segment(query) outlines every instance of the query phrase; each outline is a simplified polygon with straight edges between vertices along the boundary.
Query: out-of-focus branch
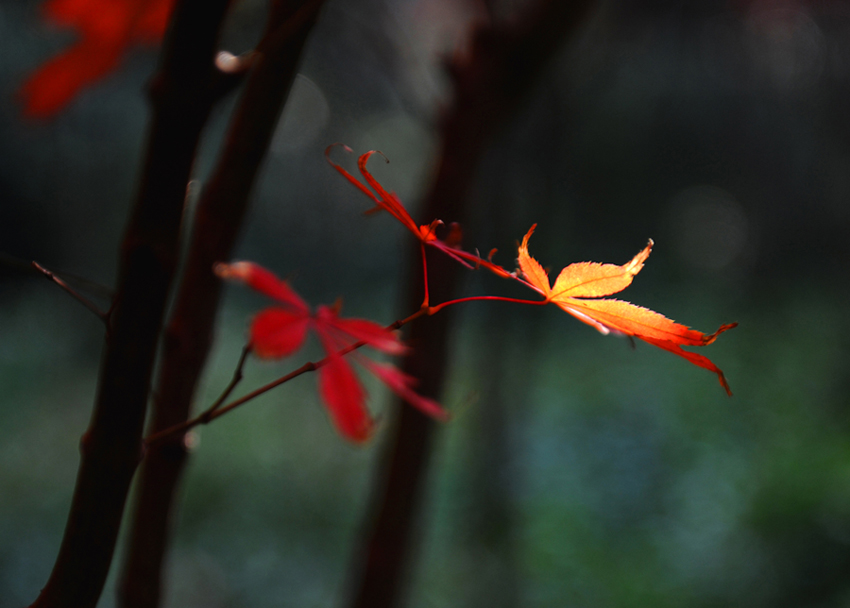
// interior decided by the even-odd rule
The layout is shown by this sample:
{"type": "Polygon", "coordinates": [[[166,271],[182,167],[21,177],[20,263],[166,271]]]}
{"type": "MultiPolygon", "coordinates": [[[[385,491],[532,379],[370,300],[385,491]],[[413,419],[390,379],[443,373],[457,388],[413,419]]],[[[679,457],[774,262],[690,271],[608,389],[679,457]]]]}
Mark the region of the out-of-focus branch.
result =
{"type": "Polygon", "coordinates": [[[178,241],[185,194],[200,135],[216,96],[210,92],[215,73],[214,58],[221,24],[228,6],[228,0],[182,0],[177,4],[159,68],[150,89],[153,114],[139,189],[121,247],[117,288],[91,423],[81,442],[81,462],[71,508],[59,554],[50,577],[33,606],[37,608],[93,608],[98,600],[110,565],[130,482],[141,457],[143,424],[154,359],[166,303],[178,259],[178,241]]]}
{"type": "MultiPolygon", "coordinates": [[[[494,331],[484,338],[484,347],[478,367],[487,378],[487,383],[481,393],[480,406],[473,414],[475,421],[470,434],[473,445],[467,460],[467,478],[464,483],[469,505],[459,526],[459,533],[481,559],[476,561],[472,575],[466,586],[469,591],[464,603],[469,608],[515,608],[521,605],[518,567],[516,556],[515,518],[511,503],[511,488],[517,481],[512,474],[508,403],[511,396],[509,389],[512,371],[518,362],[510,359],[509,345],[516,341],[506,330],[494,331]]],[[[491,311],[485,318],[485,323],[501,320],[491,311]]]]}
{"type": "MultiPolygon", "coordinates": [[[[305,42],[324,0],[277,0],[273,3],[263,40],[249,59],[251,68],[243,94],[230,126],[221,156],[197,207],[186,267],[166,333],[151,431],[158,432],[187,420],[198,382],[210,349],[222,286],[211,270],[215,262],[229,259],[248,208],[254,182],[264,160],[279,117],[291,87],[305,42]]],[[[169,538],[176,491],[187,453],[182,433],[151,447],[145,458],[123,577],[119,585],[119,604],[125,608],[151,608],[158,606],[161,594],[163,565],[169,538]]]]}
{"type": "Polygon", "coordinates": [[[49,280],[55,284],[80,303],[104,322],[108,331],[110,311],[102,311],[90,300],[71,287],[69,284],[59,277],[53,272],[45,268],[36,261],[32,261],[31,266],[49,280]]]}
{"type": "MultiPolygon", "coordinates": [[[[182,437],[190,430],[200,425],[204,425],[209,423],[262,395],[306,373],[316,371],[329,362],[329,356],[315,362],[308,362],[296,369],[224,405],[224,403],[242,377],[242,370],[247,356],[251,351],[250,346],[245,346],[231,382],[211,406],[193,418],[184,420],[174,425],[154,432],[145,439],[145,444],[150,447],[156,446],[175,437],[182,437]]],[[[390,330],[395,330],[427,314],[428,309],[421,309],[404,319],[395,321],[384,328],[390,330]]],[[[367,345],[365,341],[358,341],[338,351],[337,356],[343,356],[367,345]]]]}
{"type": "MultiPolygon", "coordinates": [[[[454,102],[443,118],[440,165],[436,179],[426,199],[423,218],[464,222],[466,200],[478,162],[488,140],[514,114],[536,78],[565,37],[579,25],[592,4],[591,0],[541,0],[518,21],[504,25],[489,25],[474,31],[472,49],[466,59],[456,61],[448,67],[454,82],[454,102]]],[[[412,535],[432,444],[434,425],[413,408],[402,408],[382,471],[377,476],[373,495],[366,540],[352,560],[353,588],[349,605],[355,608],[386,608],[400,605],[402,587],[409,567],[412,535]]],[[[419,392],[425,396],[437,398],[445,380],[447,347],[453,313],[426,318],[413,326],[408,341],[416,346],[404,362],[404,371],[420,379],[419,392]]],[[[459,267],[436,255],[427,260],[432,279],[430,285],[433,300],[440,301],[452,299],[459,267]]],[[[416,306],[422,299],[422,278],[412,274],[405,307],[416,306]]],[[[410,267],[421,273],[419,261],[410,267]]]]}
{"type": "Polygon", "coordinates": [[[8,270],[21,275],[34,274],[45,276],[55,282],[54,276],[66,282],[77,286],[76,292],[84,291],[101,298],[112,300],[113,294],[111,289],[101,284],[84,277],[63,271],[49,271],[52,276],[45,275],[45,267],[35,267],[35,262],[14,256],[0,251],[0,277],[8,270]]]}

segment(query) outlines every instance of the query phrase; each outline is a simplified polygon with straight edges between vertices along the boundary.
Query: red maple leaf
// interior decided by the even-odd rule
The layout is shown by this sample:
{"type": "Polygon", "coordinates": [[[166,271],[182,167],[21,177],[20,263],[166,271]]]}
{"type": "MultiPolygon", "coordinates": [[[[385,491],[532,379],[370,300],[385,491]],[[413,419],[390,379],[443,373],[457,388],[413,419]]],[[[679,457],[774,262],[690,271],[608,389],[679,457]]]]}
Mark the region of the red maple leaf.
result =
{"type": "Polygon", "coordinates": [[[252,350],[259,358],[274,359],[290,356],[303,345],[309,330],[314,331],[328,356],[318,368],[320,395],[328,407],[331,417],[340,433],[349,440],[362,443],[371,437],[375,424],[365,405],[366,393],[344,355],[349,351],[358,361],[407,402],[428,415],[441,420],[447,419],[448,415],[436,402],[413,391],[415,379],[391,365],[374,362],[354,351],[354,345],[361,342],[387,354],[401,354],[407,350],[394,332],[368,320],[340,317],[338,307],[321,305],[314,311],[288,284],[269,271],[251,262],[216,265],[216,273],[223,278],[237,280],[276,300],[280,305],[268,308],[257,314],[251,323],[250,340],[252,350]]]}
{"type": "MultiPolygon", "coordinates": [[[[500,266],[494,264],[489,260],[482,260],[479,255],[466,252],[459,247],[462,239],[460,226],[455,222],[450,225],[448,235],[443,241],[436,236],[436,229],[444,223],[438,219],[429,224],[419,225],[414,221],[396,194],[385,189],[366,168],[368,161],[374,153],[384,156],[380,151],[369,151],[358,157],[358,167],[365,180],[374,191],[374,193],[346,170],[331,160],[329,154],[332,148],[340,146],[349,152],[353,151],[349,147],[341,144],[333,144],[325,149],[325,155],[329,164],[351,183],[374,202],[376,206],[366,213],[383,210],[389,213],[407,228],[420,242],[423,248],[427,245],[437,249],[469,268],[482,266],[503,277],[510,277],[510,273],[500,266]]],[[[426,285],[426,301],[427,299],[427,283],[426,285]]]]}
{"type": "Polygon", "coordinates": [[[25,115],[35,118],[48,118],[66,107],[82,89],[101,79],[115,69],[131,44],[154,43],[162,39],[175,0],[49,0],[43,7],[45,20],[58,26],[76,29],[80,36],[78,42],[40,66],[22,85],[19,94],[23,101],[25,115]]]}

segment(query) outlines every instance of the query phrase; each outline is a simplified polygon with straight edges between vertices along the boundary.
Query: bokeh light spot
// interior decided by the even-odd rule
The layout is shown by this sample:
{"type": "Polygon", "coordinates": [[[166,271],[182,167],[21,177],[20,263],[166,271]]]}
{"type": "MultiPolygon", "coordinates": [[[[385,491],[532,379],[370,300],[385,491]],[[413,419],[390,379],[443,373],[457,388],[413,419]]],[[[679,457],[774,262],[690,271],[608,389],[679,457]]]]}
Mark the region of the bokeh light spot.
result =
{"type": "Polygon", "coordinates": [[[320,87],[304,75],[298,74],[294,82],[279,124],[272,142],[272,151],[277,154],[285,154],[299,151],[314,143],[318,138],[327,124],[330,117],[330,108],[325,96],[320,87]]]}
{"type": "Polygon", "coordinates": [[[731,194],[720,188],[706,185],[700,185],[685,189],[672,198],[670,211],[671,223],[677,251],[681,259],[687,264],[704,270],[717,271],[734,262],[744,250],[748,236],[748,222],[744,210],[731,194]]]}

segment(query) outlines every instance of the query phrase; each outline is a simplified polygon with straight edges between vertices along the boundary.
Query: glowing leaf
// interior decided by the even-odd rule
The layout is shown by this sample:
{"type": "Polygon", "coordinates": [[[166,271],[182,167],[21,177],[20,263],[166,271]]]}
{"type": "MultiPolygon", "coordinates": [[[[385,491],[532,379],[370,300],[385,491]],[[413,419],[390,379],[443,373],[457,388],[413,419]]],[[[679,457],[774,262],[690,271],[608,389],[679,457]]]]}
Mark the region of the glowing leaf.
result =
{"type": "Polygon", "coordinates": [[[530,256],[528,252],[528,242],[536,227],[535,223],[524,237],[518,249],[518,261],[523,275],[530,285],[542,293],[548,300],[551,292],[548,275],[539,262],[530,256]]]}
{"type": "Polygon", "coordinates": [[[614,329],[624,334],[653,339],[673,341],[682,345],[702,346],[712,343],[718,334],[732,327],[724,326],[713,334],[707,335],[675,322],[654,311],[620,300],[601,299],[593,300],[566,298],[553,302],[568,312],[578,311],[610,328],[614,329]]]}
{"type": "Polygon", "coordinates": [[[610,295],[621,291],[631,284],[633,278],[643,268],[643,264],[648,257],[654,243],[650,240],[647,246],[628,263],[622,266],[589,262],[575,263],[564,268],[557,278],[551,292],[551,298],[554,302],[563,297],[597,297],[610,295]]]}
{"type": "Polygon", "coordinates": [[[625,289],[643,266],[651,251],[652,241],[628,263],[621,266],[588,262],[571,264],[563,269],[556,280],[554,288],[550,288],[548,275],[543,268],[528,252],[528,241],[536,226],[532,226],[519,247],[518,260],[524,280],[532,287],[544,295],[546,300],[555,304],[578,319],[605,334],[611,333],[635,337],[680,356],[694,364],[717,374],[719,381],[730,396],[731,391],[723,373],[706,357],[683,350],[680,345],[704,346],[712,343],[720,333],[735,327],[737,323],[723,325],[713,334],[705,334],[675,322],[656,312],[624,301],[613,299],[589,299],[613,294],[625,289]]]}
{"type": "MultiPolygon", "coordinates": [[[[693,364],[713,372],[717,375],[720,383],[723,387],[730,397],[732,393],[724,374],[715,364],[706,357],[699,354],[686,351],[673,341],[657,340],[650,338],[643,337],[642,339],[647,342],[684,358],[693,364]]],[[[735,327],[738,323],[734,323],[721,326],[714,335],[718,334],[728,329],[735,327]]]]}

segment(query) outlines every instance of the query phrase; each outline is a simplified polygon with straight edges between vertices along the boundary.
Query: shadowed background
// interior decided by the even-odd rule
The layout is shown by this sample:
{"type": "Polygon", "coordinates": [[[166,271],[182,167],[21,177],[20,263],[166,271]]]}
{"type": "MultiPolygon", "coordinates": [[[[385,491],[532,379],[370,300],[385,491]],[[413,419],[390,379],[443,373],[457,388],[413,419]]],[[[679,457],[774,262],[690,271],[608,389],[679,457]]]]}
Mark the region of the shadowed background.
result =
{"type": "MultiPolygon", "coordinates": [[[[411,606],[842,606],[850,599],[850,444],[847,433],[847,270],[850,255],[850,5],[839,2],[611,2],[600,3],[578,38],[568,41],[509,128],[494,141],[480,168],[464,239],[467,250],[499,248],[495,261],[512,267],[516,241],[537,221],[531,252],[554,272],[571,261],[626,262],[652,237],[657,245],[644,270],[622,297],[705,331],[734,320],[741,326],[703,351],[725,371],[736,396],[728,400],[713,375],[648,345],[604,337],[556,309],[477,303],[465,307],[455,340],[450,388],[443,401],[457,416],[441,433],[420,532],[420,564],[411,581],[411,606]]],[[[346,314],[389,322],[410,312],[395,309],[406,232],[388,216],[361,217],[369,202],[326,165],[321,150],[338,140],[360,152],[380,148],[392,161],[371,168],[414,212],[433,170],[439,108],[450,100],[439,57],[464,50],[466,29],[481,10],[445,0],[328,3],[310,44],[261,181],[239,253],[291,278],[294,286],[313,304],[344,297],[346,314]]],[[[315,378],[302,377],[203,430],[186,479],[166,606],[330,606],[345,596],[348,559],[358,535],[378,445],[354,449],[335,435],[316,396],[315,378]]],[[[153,52],[133,52],[121,70],[47,124],[23,121],[13,94],[27,73],[74,38],[39,23],[37,3],[17,0],[0,6],[0,251],[109,286],[137,173],[147,113],[141,90],[156,61],[153,52]]],[[[78,443],[90,413],[102,338],[99,321],[51,284],[4,260],[0,279],[0,606],[21,606],[34,598],[50,571],[73,487],[78,443]]],[[[247,318],[266,301],[236,287],[229,291],[202,403],[210,403],[228,380],[244,340],[247,318]]],[[[265,3],[245,0],[232,10],[225,48],[237,53],[250,48],[263,22],[265,3]]],[[[281,363],[249,365],[243,387],[253,387],[288,371],[319,352],[314,348],[281,363]]],[[[202,188],[229,114],[225,103],[207,133],[194,187],[202,188]]],[[[482,273],[469,273],[464,292],[525,295],[518,287],[482,273]]],[[[371,383],[372,409],[381,413],[388,395],[371,383]]],[[[104,304],[103,290],[76,283],[104,304]]],[[[108,587],[100,605],[112,606],[114,592],[108,587]]]]}

